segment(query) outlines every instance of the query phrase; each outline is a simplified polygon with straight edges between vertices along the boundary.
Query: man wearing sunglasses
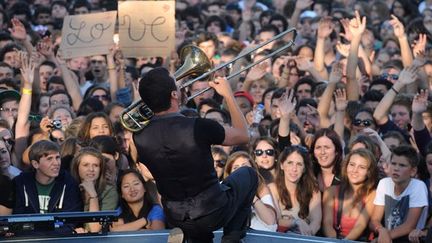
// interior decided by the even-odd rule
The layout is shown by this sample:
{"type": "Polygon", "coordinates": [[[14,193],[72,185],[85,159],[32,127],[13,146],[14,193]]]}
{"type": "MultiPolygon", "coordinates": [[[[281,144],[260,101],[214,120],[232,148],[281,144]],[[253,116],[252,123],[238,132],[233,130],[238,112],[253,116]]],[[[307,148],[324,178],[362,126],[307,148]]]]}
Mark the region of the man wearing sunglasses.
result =
{"type": "Polygon", "coordinates": [[[252,169],[246,166],[239,169],[223,181],[219,183],[214,167],[210,146],[214,144],[231,145],[245,144],[249,141],[247,126],[245,119],[235,100],[233,93],[226,78],[216,78],[208,84],[225,99],[231,118],[232,126],[222,126],[217,122],[209,119],[195,118],[188,118],[180,115],[179,110],[181,103],[181,93],[174,80],[165,68],[155,68],[144,75],[139,84],[139,92],[142,99],[155,114],[147,126],[140,131],[134,134],[133,138],[138,154],[139,161],[143,162],[154,176],[157,184],[167,221],[171,224],[182,229],[188,242],[213,242],[213,231],[223,227],[225,232],[221,242],[239,242],[241,238],[245,237],[248,219],[251,213],[251,206],[257,187],[257,173],[252,169]]]}

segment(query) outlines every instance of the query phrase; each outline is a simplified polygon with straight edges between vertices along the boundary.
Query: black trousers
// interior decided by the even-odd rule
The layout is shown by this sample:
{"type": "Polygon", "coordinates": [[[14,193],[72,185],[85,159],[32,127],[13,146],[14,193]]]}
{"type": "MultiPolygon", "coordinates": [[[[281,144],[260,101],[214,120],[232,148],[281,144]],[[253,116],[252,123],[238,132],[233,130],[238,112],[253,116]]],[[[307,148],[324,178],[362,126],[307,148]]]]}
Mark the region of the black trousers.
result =
{"type": "Polygon", "coordinates": [[[234,172],[222,182],[230,188],[225,192],[228,199],[225,206],[210,214],[196,219],[187,219],[183,221],[175,220],[166,215],[169,224],[176,227],[180,227],[183,231],[185,235],[185,239],[189,243],[206,243],[213,242],[213,238],[214,236],[212,232],[223,227],[224,236],[223,234],[222,242],[230,243],[239,242],[242,238],[246,236],[246,232],[251,214],[251,207],[253,199],[256,194],[258,183],[258,179],[257,174],[253,168],[247,167],[241,167],[234,172]]]}

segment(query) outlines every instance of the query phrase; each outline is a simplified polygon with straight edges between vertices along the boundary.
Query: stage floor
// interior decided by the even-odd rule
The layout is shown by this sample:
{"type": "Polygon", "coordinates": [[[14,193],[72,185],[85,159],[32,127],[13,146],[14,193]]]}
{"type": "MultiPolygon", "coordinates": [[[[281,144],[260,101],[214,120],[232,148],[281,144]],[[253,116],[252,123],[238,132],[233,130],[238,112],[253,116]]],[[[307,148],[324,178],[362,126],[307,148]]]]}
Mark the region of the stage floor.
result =
{"type": "MultiPolygon", "coordinates": [[[[22,238],[0,239],[1,242],[81,242],[79,243],[94,242],[108,243],[115,242],[140,243],[163,243],[167,242],[167,238],[169,233],[168,229],[163,231],[147,231],[114,233],[110,233],[107,235],[94,235],[90,236],[86,235],[79,235],[71,237],[66,237],[44,238],[42,237],[22,238]]],[[[266,232],[249,230],[245,240],[246,243],[272,243],[293,242],[316,243],[339,242],[352,242],[354,241],[341,240],[318,237],[310,237],[293,234],[272,233],[266,232]]],[[[221,241],[222,231],[216,231],[215,234],[214,243],[217,243],[221,241]]]]}

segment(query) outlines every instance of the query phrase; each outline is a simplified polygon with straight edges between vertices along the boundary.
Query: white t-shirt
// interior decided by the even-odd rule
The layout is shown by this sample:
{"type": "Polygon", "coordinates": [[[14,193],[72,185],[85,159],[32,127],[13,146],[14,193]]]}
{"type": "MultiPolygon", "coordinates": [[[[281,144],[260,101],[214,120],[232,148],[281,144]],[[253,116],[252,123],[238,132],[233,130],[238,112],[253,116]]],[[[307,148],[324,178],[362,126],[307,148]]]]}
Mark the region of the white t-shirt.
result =
{"type": "MultiPolygon", "coordinates": [[[[259,217],[255,211],[253,207],[252,208],[252,212],[251,223],[250,228],[255,230],[259,230],[266,231],[276,232],[277,228],[277,224],[269,225],[263,222],[259,217]]],[[[272,207],[273,208],[275,208],[273,200],[271,195],[269,194],[267,194],[260,199],[262,203],[263,203],[272,207]]]]}
{"type": "Polygon", "coordinates": [[[418,229],[422,229],[426,223],[428,207],[428,193],[425,183],[417,179],[411,179],[407,187],[400,195],[396,196],[394,193],[394,189],[395,185],[391,177],[380,179],[376,192],[376,196],[374,201],[374,205],[385,206],[385,213],[384,217],[385,227],[390,230],[393,229],[402,224],[406,221],[408,214],[409,208],[414,208],[423,207],[422,213],[416,227],[418,229]]]}

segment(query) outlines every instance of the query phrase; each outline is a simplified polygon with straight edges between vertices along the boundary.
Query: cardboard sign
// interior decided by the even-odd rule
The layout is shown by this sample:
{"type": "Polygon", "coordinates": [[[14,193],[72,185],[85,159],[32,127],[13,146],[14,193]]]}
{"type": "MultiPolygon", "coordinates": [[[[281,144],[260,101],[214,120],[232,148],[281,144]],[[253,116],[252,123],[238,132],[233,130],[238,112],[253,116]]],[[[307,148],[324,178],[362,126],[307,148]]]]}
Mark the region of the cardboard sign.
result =
{"type": "Polygon", "coordinates": [[[119,2],[119,45],[125,57],[160,57],[169,56],[175,47],[175,1],[128,1],[124,2],[119,2]]]}
{"type": "Polygon", "coordinates": [[[117,12],[115,11],[111,11],[109,12],[99,13],[79,15],[66,16],[63,23],[62,34],[62,39],[60,47],[63,53],[63,57],[67,59],[69,58],[109,54],[109,49],[113,44],[113,37],[117,12]]]}

